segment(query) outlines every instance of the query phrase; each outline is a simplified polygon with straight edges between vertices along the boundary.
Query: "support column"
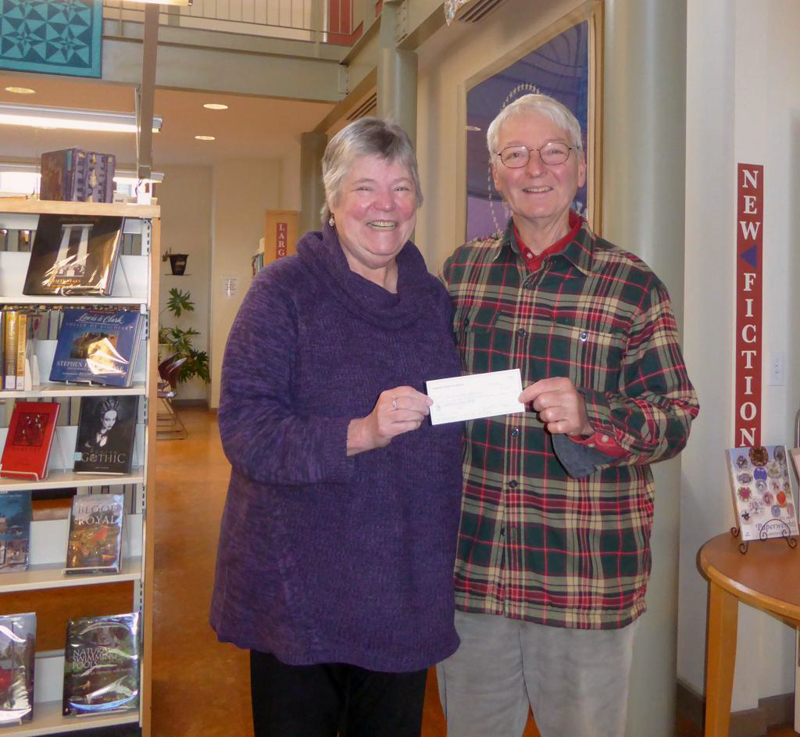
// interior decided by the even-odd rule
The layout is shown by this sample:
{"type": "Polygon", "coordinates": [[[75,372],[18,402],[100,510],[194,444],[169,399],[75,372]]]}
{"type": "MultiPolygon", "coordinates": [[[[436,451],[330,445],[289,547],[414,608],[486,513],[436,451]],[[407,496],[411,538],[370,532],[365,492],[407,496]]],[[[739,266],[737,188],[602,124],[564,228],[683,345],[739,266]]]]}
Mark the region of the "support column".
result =
{"type": "Polygon", "coordinates": [[[301,178],[301,208],[298,221],[298,233],[303,234],[310,230],[320,230],[320,213],[325,201],[325,197],[322,179],[322,160],[327,142],[327,135],[322,133],[310,132],[301,134],[300,174],[301,178]]]}
{"type": "Polygon", "coordinates": [[[417,102],[417,75],[418,61],[416,53],[397,49],[397,17],[399,6],[394,2],[384,2],[381,18],[377,72],[377,117],[388,119],[398,124],[407,132],[413,144],[416,143],[417,102]]]}
{"type": "MultiPolygon", "coordinates": [[[[682,325],[684,271],[686,76],[686,0],[668,3],[657,0],[615,0],[605,4],[603,203],[604,236],[618,245],[641,256],[664,281],[670,292],[678,321],[682,325]]],[[[674,736],[676,679],[681,468],[679,458],[653,467],[656,483],[655,521],[651,542],[653,565],[647,596],[648,611],[641,620],[636,640],[628,706],[627,736],[670,737],[674,736]]]]}

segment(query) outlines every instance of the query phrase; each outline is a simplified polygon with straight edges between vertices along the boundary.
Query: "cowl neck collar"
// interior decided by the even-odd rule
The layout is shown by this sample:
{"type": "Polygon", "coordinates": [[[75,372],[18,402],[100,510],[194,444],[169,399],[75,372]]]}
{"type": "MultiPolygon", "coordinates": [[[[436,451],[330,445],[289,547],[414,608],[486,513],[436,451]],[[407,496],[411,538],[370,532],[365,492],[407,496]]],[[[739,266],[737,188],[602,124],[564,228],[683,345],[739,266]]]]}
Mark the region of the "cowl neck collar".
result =
{"type": "Polygon", "coordinates": [[[392,293],[354,272],[350,268],[334,227],[325,224],[322,232],[314,231],[306,233],[297,245],[297,252],[300,259],[318,278],[326,283],[337,300],[356,317],[379,327],[397,329],[411,325],[421,316],[424,306],[428,272],[422,255],[411,241],[407,241],[395,259],[398,267],[397,294],[392,293]]]}

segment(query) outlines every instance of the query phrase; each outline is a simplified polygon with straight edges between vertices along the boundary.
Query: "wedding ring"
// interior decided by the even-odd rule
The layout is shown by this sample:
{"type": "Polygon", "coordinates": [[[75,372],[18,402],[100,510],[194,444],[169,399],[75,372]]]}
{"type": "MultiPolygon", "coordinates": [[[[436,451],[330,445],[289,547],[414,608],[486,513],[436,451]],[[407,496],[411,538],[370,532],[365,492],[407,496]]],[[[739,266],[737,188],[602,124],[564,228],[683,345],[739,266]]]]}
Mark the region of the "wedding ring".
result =
{"type": "Polygon", "coordinates": [[[392,402],[392,409],[396,411],[398,408],[398,404],[397,399],[393,399],[392,402]]]}

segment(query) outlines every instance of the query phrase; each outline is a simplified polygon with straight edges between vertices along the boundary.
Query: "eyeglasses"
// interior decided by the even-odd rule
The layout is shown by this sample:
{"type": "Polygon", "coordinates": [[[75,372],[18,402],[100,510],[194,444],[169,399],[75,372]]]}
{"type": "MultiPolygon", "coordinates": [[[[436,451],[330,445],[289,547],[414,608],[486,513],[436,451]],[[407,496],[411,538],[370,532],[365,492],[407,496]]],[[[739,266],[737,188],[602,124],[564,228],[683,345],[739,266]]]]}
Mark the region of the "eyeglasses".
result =
{"type": "Polygon", "coordinates": [[[568,146],[564,143],[556,142],[550,142],[539,148],[528,148],[524,146],[510,146],[496,153],[504,165],[509,168],[521,168],[527,165],[530,159],[530,151],[537,151],[540,159],[546,166],[553,166],[565,163],[569,158],[571,150],[576,150],[578,146],[568,146]]]}

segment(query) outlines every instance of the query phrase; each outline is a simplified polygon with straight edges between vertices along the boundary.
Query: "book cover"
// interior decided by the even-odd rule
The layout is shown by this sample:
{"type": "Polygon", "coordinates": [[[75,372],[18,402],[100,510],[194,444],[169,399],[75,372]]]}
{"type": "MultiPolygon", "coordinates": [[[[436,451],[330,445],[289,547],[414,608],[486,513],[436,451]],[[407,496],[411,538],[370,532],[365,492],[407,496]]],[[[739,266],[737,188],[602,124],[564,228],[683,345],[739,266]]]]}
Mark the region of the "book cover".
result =
{"type": "Polygon", "coordinates": [[[17,401],[14,407],[6,438],[0,471],[0,476],[34,478],[40,481],[46,477],[48,462],[55,432],[60,406],[57,402],[39,402],[17,401]]]}
{"type": "Polygon", "coordinates": [[[123,387],[130,386],[140,341],[143,316],[136,310],[104,310],[66,309],[64,313],[58,337],[50,378],[53,382],[84,382],[123,387]]]}
{"type": "Polygon", "coordinates": [[[67,626],[63,703],[63,715],[81,716],[138,711],[139,703],[139,613],[123,614],[123,615],[92,617],[69,620],[67,626]]]}
{"type": "Polygon", "coordinates": [[[35,612],[0,616],[0,726],[17,725],[32,721],[34,706],[34,681],[36,618],[35,612]]]}
{"type": "Polygon", "coordinates": [[[138,396],[113,396],[111,397],[85,397],[81,399],[79,423],[74,458],[74,472],[84,474],[127,474],[131,471],[138,410],[138,396]]]}
{"type": "Polygon", "coordinates": [[[791,485],[789,478],[787,454],[783,445],[736,448],[727,450],[726,454],[735,510],[742,540],[746,541],[798,535],[798,525],[791,485]]]}
{"type": "Polygon", "coordinates": [[[8,390],[14,390],[16,387],[16,369],[17,343],[18,339],[17,334],[19,311],[9,310],[5,312],[3,341],[4,343],[4,388],[8,390]]]}
{"type": "Polygon", "coordinates": [[[21,571],[28,569],[29,557],[30,526],[32,515],[32,502],[30,490],[0,491],[0,573],[21,571]]]}
{"type": "Polygon", "coordinates": [[[39,219],[33,243],[29,265],[23,290],[24,295],[109,295],[112,289],[114,272],[120,249],[123,221],[122,217],[41,214],[39,219]]]}
{"type": "Polygon", "coordinates": [[[124,494],[96,494],[92,495],[78,495],[73,498],[70,523],[65,574],[118,573],[120,568],[122,544],[122,530],[124,515],[124,494]]]}

